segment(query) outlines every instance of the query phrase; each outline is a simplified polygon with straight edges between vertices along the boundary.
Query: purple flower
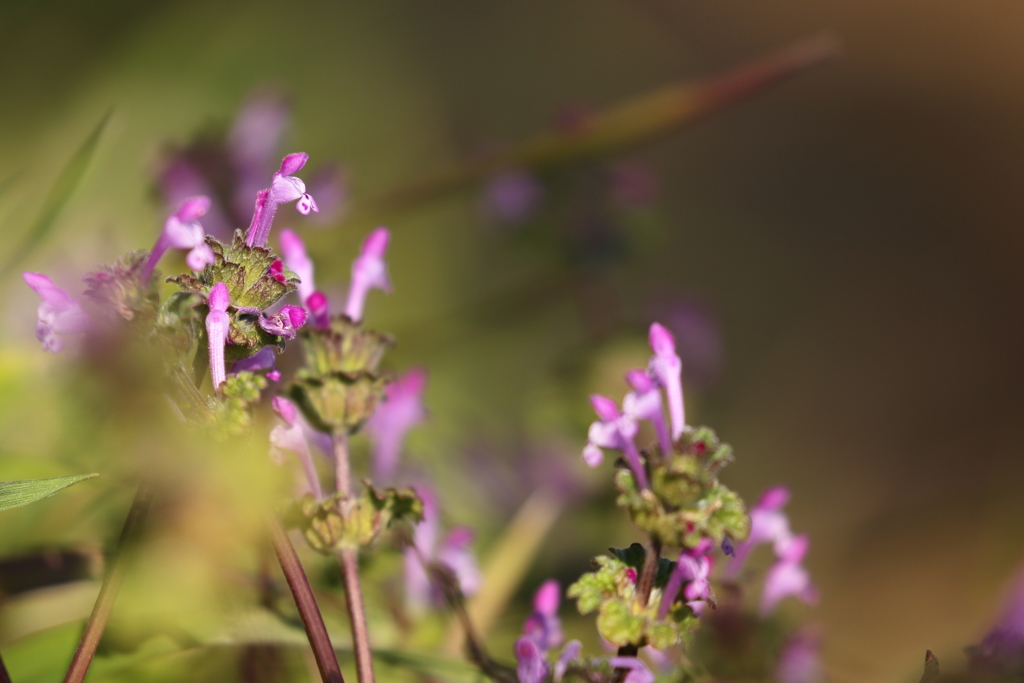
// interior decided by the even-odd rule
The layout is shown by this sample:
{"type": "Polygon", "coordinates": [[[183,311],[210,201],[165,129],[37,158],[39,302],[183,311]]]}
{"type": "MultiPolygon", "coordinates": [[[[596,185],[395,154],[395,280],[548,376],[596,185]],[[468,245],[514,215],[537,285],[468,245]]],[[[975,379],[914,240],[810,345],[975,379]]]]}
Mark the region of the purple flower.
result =
{"type": "Polygon", "coordinates": [[[40,296],[41,302],[37,310],[36,338],[42,343],[42,348],[53,353],[58,353],[65,347],[65,342],[59,335],[80,333],[87,331],[90,321],[78,302],[69,295],[67,291],[55,285],[50,278],[42,274],[25,271],[23,278],[27,285],[40,296]]]}
{"type": "Polygon", "coordinates": [[[271,448],[271,457],[278,462],[284,462],[282,450],[290,451],[296,455],[305,473],[309,490],[318,501],[324,497],[306,437],[304,424],[294,404],[282,397],[275,397],[272,402],[273,408],[285,424],[275,426],[271,431],[269,437],[271,448]]]}
{"type": "Polygon", "coordinates": [[[591,467],[597,467],[603,460],[602,447],[622,451],[640,489],[649,488],[648,480],[638,451],[633,440],[637,432],[637,425],[635,419],[627,414],[620,412],[614,400],[594,393],[590,398],[593,407],[599,419],[591,424],[588,434],[588,443],[583,452],[584,461],[591,467]]]}
{"type": "Polygon", "coordinates": [[[533,639],[525,636],[516,641],[515,648],[515,654],[517,661],[517,675],[520,683],[541,683],[548,671],[548,666],[541,649],[533,639]]]}
{"type": "Polygon", "coordinates": [[[627,394],[623,401],[623,412],[630,416],[635,420],[648,420],[653,424],[662,453],[667,457],[672,451],[672,446],[664,416],[660,391],[657,385],[643,370],[632,370],[626,373],[626,379],[634,391],[627,394]]]}
{"type": "Polygon", "coordinates": [[[291,229],[285,228],[280,233],[279,242],[285,265],[299,277],[298,292],[299,300],[306,306],[309,298],[316,290],[314,280],[314,266],[312,261],[308,256],[302,239],[291,229]]]}
{"type": "Polygon", "coordinates": [[[365,429],[374,447],[374,457],[373,462],[376,481],[383,482],[389,480],[393,475],[397,467],[402,446],[407,432],[427,417],[422,401],[427,375],[424,369],[414,367],[385,388],[385,400],[377,406],[375,411],[365,424],[365,429]]]}
{"type": "Polygon", "coordinates": [[[776,556],[781,556],[781,551],[793,537],[788,518],[782,509],[787,504],[790,494],[788,488],[780,485],[766,490],[750,512],[751,527],[750,534],[747,540],[736,545],[733,557],[729,564],[726,574],[727,578],[735,578],[740,572],[753,548],[760,544],[767,543],[774,544],[776,556]]]}
{"type": "Polygon", "coordinates": [[[152,250],[140,274],[141,282],[148,282],[157,263],[169,248],[189,249],[186,259],[187,266],[194,271],[201,271],[208,264],[214,263],[214,256],[211,248],[205,243],[202,225],[198,222],[198,218],[204,215],[210,207],[210,199],[206,196],[196,196],[183,201],[176,212],[167,218],[163,230],[152,250]]]}
{"type": "Polygon", "coordinates": [[[216,390],[226,379],[224,352],[230,323],[227,309],[230,304],[230,293],[225,283],[221,282],[214,285],[209,292],[208,299],[209,312],[205,320],[209,344],[209,356],[212,384],[216,390]]]}
{"type": "Polygon", "coordinates": [[[563,638],[560,621],[557,614],[561,597],[561,588],[557,580],[549,579],[542,584],[536,592],[534,598],[534,612],[527,618],[523,628],[523,637],[532,639],[543,653],[560,645],[563,638]]]}
{"type": "MultiPolygon", "coordinates": [[[[214,189],[203,175],[184,154],[179,154],[168,161],[167,165],[160,174],[159,181],[165,204],[170,212],[188,198],[201,195],[215,196],[214,189]]],[[[222,208],[216,201],[212,201],[210,206],[203,219],[203,226],[207,233],[222,238],[229,237],[234,229],[229,218],[225,214],[222,208]]],[[[252,193],[248,193],[243,213],[250,208],[252,193]]]]}
{"type": "Polygon", "coordinates": [[[783,598],[794,596],[806,603],[813,604],[817,599],[817,593],[810,581],[809,572],[801,565],[810,541],[804,533],[790,539],[779,550],[779,560],[768,570],[762,594],[761,615],[765,616],[771,613],[783,598]]]}
{"type": "Polygon", "coordinates": [[[312,197],[305,192],[305,186],[302,180],[292,175],[302,169],[309,156],[304,153],[294,153],[283,158],[279,171],[274,174],[270,188],[258,192],[254,215],[246,236],[246,244],[251,247],[264,247],[267,242],[275,213],[279,204],[298,200],[296,206],[300,213],[307,214],[311,211],[318,211],[318,207],[312,197]]]}
{"type": "Polygon", "coordinates": [[[658,612],[658,618],[663,619],[667,617],[684,581],[688,582],[683,592],[685,599],[690,603],[709,600],[711,595],[709,579],[711,564],[708,554],[711,549],[711,543],[705,538],[697,547],[691,550],[684,549],[680,554],[675,567],[664,590],[658,612]]]}
{"type": "Polygon", "coordinates": [[[432,584],[423,562],[442,564],[453,572],[464,595],[472,595],[478,592],[482,578],[475,557],[470,548],[475,533],[467,527],[457,527],[451,530],[440,544],[438,543],[439,527],[439,512],[436,497],[429,487],[421,485],[414,487],[424,503],[424,518],[416,527],[413,536],[414,549],[407,549],[405,556],[406,598],[411,610],[419,614],[432,604],[436,605],[442,602],[440,590],[432,584]]]}
{"type": "Polygon", "coordinates": [[[681,360],[676,353],[675,341],[671,333],[659,323],[652,323],[649,332],[649,342],[655,356],[649,361],[648,372],[666,392],[671,423],[671,432],[673,441],[681,437],[686,425],[681,378],[682,366],[681,360]]]}
{"type": "Polygon", "coordinates": [[[366,297],[371,289],[376,288],[391,293],[391,286],[384,257],[389,241],[389,232],[387,228],[379,227],[369,235],[363,243],[360,256],[355,259],[352,268],[352,278],[345,310],[345,315],[355,322],[361,321],[366,297]]]}
{"type": "Polygon", "coordinates": [[[280,380],[281,374],[276,368],[276,354],[273,346],[265,346],[255,354],[243,359],[234,362],[228,374],[233,375],[243,371],[249,371],[253,372],[261,370],[269,370],[266,377],[275,382],[280,380]]]}
{"type": "Polygon", "coordinates": [[[775,679],[781,683],[817,683],[825,678],[820,658],[820,640],[812,634],[802,632],[796,634],[783,648],[775,667],[775,679]]]}
{"type": "Polygon", "coordinates": [[[533,215],[543,195],[543,188],[532,173],[522,170],[514,170],[501,173],[492,178],[484,188],[483,199],[487,212],[504,224],[517,225],[523,223],[533,215]]]}
{"type": "Polygon", "coordinates": [[[619,656],[609,658],[608,661],[610,665],[617,669],[628,669],[629,671],[624,680],[624,683],[654,683],[655,676],[646,665],[646,664],[636,657],[623,657],[619,656]]]}
{"type": "Polygon", "coordinates": [[[570,640],[563,649],[555,665],[552,678],[554,683],[558,683],[564,676],[570,663],[579,658],[582,648],[582,644],[577,640],[570,640]]]}
{"type": "Polygon", "coordinates": [[[251,309],[247,307],[239,307],[239,311],[248,311],[258,315],[258,323],[263,330],[269,334],[280,336],[289,340],[294,339],[297,334],[297,330],[304,326],[307,320],[307,311],[300,306],[290,305],[285,305],[275,314],[260,313],[257,309],[251,309]]]}

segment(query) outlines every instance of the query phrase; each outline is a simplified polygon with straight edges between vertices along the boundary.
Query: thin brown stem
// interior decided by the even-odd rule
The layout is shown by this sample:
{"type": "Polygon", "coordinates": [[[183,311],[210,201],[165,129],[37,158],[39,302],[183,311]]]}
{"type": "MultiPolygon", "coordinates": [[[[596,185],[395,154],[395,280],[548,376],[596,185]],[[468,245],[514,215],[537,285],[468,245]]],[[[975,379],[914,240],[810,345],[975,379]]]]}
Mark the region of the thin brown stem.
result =
{"type": "Polygon", "coordinates": [[[347,604],[353,635],[353,642],[357,674],[359,683],[374,683],[374,672],[362,594],[358,571],[358,550],[354,548],[341,548],[338,552],[347,604]]]}
{"type": "Polygon", "coordinates": [[[80,683],[84,680],[106,626],[124,574],[124,554],[128,545],[134,541],[152,502],[152,489],[148,483],[144,482],[140,484],[126,518],[113,556],[108,567],[98,596],[66,675],[63,683],[80,683]]]}
{"type": "Polygon", "coordinates": [[[0,683],[12,683],[10,677],[2,659],[0,656],[0,683]]]}
{"type": "MultiPolygon", "coordinates": [[[[374,683],[374,673],[369,641],[369,635],[358,570],[358,548],[340,548],[338,554],[351,626],[357,673],[359,683],[374,683]]],[[[333,435],[336,487],[339,500],[339,511],[344,517],[345,513],[344,508],[351,494],[350,469],[347,433],[340,432],[333,435]]]]}
{"type": "Polygon", "coordinates": [[[302,620],[323,682],[328,683],[344,683],[336,655],[308,580],[293,546],[276,518],[270,517],[268,521],[272,544],[302,620]]]}
{"type": "MultiPolygon", "coordinates": [[[[652,536],[645,552],[644,561],[637,584],[637,601],[641,607],[646,607],[650,599],[657,573],[662,547],[660,540],[652,536]]],[[[638,648],[633,644],[620,647],[617,653],[619,657],[635,657],[638,653],[638,648]]],[[[629,669],[622,668],[615,671],[614,683],[622,683],[628,674],[629,669]]]]}

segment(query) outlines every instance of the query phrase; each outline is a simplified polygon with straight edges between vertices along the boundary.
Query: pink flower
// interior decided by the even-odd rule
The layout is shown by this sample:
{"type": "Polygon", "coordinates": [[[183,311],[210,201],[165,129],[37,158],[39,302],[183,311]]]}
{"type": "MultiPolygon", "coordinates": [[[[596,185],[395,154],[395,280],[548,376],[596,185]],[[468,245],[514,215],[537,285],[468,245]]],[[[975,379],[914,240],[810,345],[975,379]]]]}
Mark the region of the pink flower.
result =
{"type": "Polygon", "coordinates": [[[667,617],[684,581],[688,582],[683,592],[685,599],[690,603],[701,601],[707,601],[711,595],[709,579],[711,564],[708,554],[711,549],[711,543],[705,538],[697,547],[691,550],[684,549],[680,554],[675,567],[664,590],[658,612],[658,618],[663,619],[667,617]]]}
{"type": "Polygon", "coordinates": [[[246,245],[251,246],[264,247],[267,242],[278,204],[297,201],[296,208],[305,215],[319,210],[312,197],[305,192],[305,186],[302,180],[292,175],[302,169],[309,156],[304,153],[294,153],[283,158],[279,171],[274,174],[270,188],[258,192],[254,215],[246,236],[246,245]]]}
{"type": "Polygon", "coordinates": [[[526,621],[523,630],[523,637],[533,639],[543,653],[560,645],[563,638],[560,621],[557,615],[561,597],[561,589],[557,580],[549,579],[540,586],[534,595],[534,611],[526,621]]]}
{"type": "Polygon", "coordinates": [[[649,488],[649,482],[638,451],[633,440],[637,432],[637,425],[634,418],[620,411],[614,400],[594,393],[590,398],[593,407],[598,416],[598,420],[591,424],[588,434],[588,443],[583,452],[584,461],[593,468],[603,461],[602,447],[622,451],[640,489],[649,488]]]}
{"type": "Polygon", "coordinates": [[[649,329],[649,342],[655,356],[649,361],[648,372],[666,392],[671,424],[671,434],[674,442],[682,435],[686,425],[682,385],[681,381],[682,363],[676,352],[675,341],[671,333],[664,326],[654,322],[649,329]]]}
{"type": "Polygon", "coordinates": [[[390,480],[396,470],[405,436],[410,429],[424,420],[427,416],[422,401],[427,377],[425,369],[413,368],[385,388],[385,400],[377,406],[375,411],[365,424],[365,429],[374,447],[374,457],[373,462],[376,481],[382,482],[390,480]]]}
{"type": "Polygon", "coordinates": [[[224,352],[230,321],[226,310],[230,304],[230,293],[225,283],[219,282],[211,288],[208,298],[209,312],[205,320],[209,344],[209,356],[212,384],[216,390],[226,379],[224,352]]]}
{"type": "Polygon", "coordinates": [[[736,544],[733,557],[729,564],[726,574],[727,578],[735,578],[740,572],[753,548],[760,544],[769,543],[773,544],[777,556],[781,556],[782,549],[789,543],[793,536],[788,518],[782,508],[787,504],[790,494],[788,488],[780,485],[766,490],[750,512],[751,528],[750,535],[745,542],[736,544]]]}
{"type": "Polygon", "coordinates": [[[370,290],[376,288],[391,293],[391,285],[384,257],[389,241],[389,230],[381,226],[371,233],[363,243],[360,256],[355,259],[352,268],[352,278],[344,314],[355,322],[361,321],[366,297],[370,290]]]}
{"type": "Polygon", "coordinates": [[[524,636],[515,643],[515,654],[517,661],[517,676],[520,683],[541,683],[548,672],[548,666],[544,657],[544,653],[536,642],[531,638],[524,636]]]}
{"type": "Polygon", "coordinates": [[[265,346],[252,356],[234,362],[228,375],[233,375],[243,371],[249,371],[253,372],[261,370],[269,370],[265,377],[277,383],[280,380],[281,374],[276,368],[276,354],[273,346],[265,346]]]}
{"type": "Polygon", "coordinates": [[[415,487],[418,494],[424,503],[424,518],[415,528],[413,539],[414,549],[406,549],[405,560],[406,598],[411,611],[421,613],[432,604],[440,604],[443,598],[438,588],[433,585],[420,557],[428,563],[435,562],[442,564],[454,573],[463,594],[469,596],[475,594],[479,589],[482,578],[475,557],[470,548],[475,533],[467,527],[456,527],[449,532],[442,542],[438,543],[440,521],[437,499],[432,490],[426,486],[420,485],[415,487]]]}
{"type": "Polygon", "coordinates": [[[321,486],[313,461],[306,436],[302,419],[294,405],[286,399],[281,397],[275,397],[272,402],[273,408],[285,424],[275,426],[270,432],[271,456],[275,461],[283,462],[282,450],[290,451],[296,455],[305,473],[309,490],[318,501],[324,497],[321,486]]]}
{"type": "Polygon", "coordinates": [[[37,310],[36,338],[42,343],[42,349],[58,354],[64,347],[66,342],[58,335],[72,334],[85,332],[88,328],[90,321],[78,302],[69,295],[67,291],[55,285],[50,278],[40,273],[25,272],[22,279],[40,296],[41,302],[37,310]]]}
{"type": "Polygon", "coordinates": [[[211,248],[205,243],[203,226],[197,220],[206,213],[210,206],[210,199],[206,196],[196,196],[183,201],[176,212],[167,218],[163,230],[152,250],[140,274],[143,283],[148,282],[156,265],[165,252],[170,248],[187,249],[186,262],[189,268],[195,271],[202,271],[207,264],[214,264],[214,255],[211,248]]]}
{"type": "Polygon", "coordinates": [[[658,438],[659,446],[663,455],[668,456],[672,451],[672,446],[664,416],[661,394],[656,383],[641,370],[632,370],[626,373],[626,378],[633,390],[624,397],[623,404],[623,412],[636,420],[646,420],[652,423],[658,438]]]}
{"type": "Polygon", "coordinates": [[[817,592],[811,584],[809,572],[801,565],[809,544],[808,536],[802,534],[793,537],[782,547],[779,559],[769,570],[766,577],[762,594],[761,615],[767,617],[785,597],[793,596],[808,604],[814,604],[817,599],[817,592]]]}
{"type": "Polygon", "coordinates": [[[298,291],[299,299],[306,306],[308,298],[316,291],[314,280],[314,266],[312,261],[308,256],[302,239],[291,229],[285,228],[280,233],[279,242],[285,265],[299,277],[298,291]]]}
{"type": "Polygon", "coordinates": [[[825,678],[820,656],[820,642],[819,638],[810,633],[802,632],[796,634],[783,648],[775,667],[775,678],[781,683],[817,683],[825,678]]]}

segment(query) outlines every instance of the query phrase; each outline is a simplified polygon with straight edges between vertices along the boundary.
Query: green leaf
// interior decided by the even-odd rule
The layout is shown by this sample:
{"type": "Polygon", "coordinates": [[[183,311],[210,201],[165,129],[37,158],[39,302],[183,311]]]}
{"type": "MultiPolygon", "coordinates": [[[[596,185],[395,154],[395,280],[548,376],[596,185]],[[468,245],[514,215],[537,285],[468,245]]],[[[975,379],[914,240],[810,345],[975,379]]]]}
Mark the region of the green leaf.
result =
{"type": "Polygon", "coordinates": [[[82,182],[98,147],[102,135],[111,117],[111,109],[104,116],[68,162],[56,180],[43,202],[39,216],[23,237],[20,243],[6,259],[0,271],[0,277],[7,274],[16,266],[46,238],[55,223],[57,217],[82,182]]]}
{"type": "Polygon", "coordinates": [[[0,511],[20,507],[50,496],[61,490],[85,480],[99,476],[97,473],[79,475],[73,475],[55,478],[0,482],[0,511]]]}

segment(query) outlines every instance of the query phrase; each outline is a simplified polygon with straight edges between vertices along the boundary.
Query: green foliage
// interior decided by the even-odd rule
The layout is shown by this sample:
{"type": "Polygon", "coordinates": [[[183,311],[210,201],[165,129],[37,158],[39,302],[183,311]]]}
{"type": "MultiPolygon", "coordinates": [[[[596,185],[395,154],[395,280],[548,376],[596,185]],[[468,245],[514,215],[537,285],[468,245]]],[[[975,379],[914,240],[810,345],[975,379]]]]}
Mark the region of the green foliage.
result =
{"type": "Polygon", "coordinates": [[[248,433],[252,426],[251,408],[259,402],[261,391],[267,387],[266,377],[247,371],[243,371],[227,378],[221,387],[221,392],[210,400],[213,408],[210,414],[216,434],[221,440],[231,436],[239,436],[248,433]]]}
{"type": "Polygon", "coordinates": [[[287,527],[300,529],[310,546],[321,553],[329,554],[342,547],[368,546],[376,539],[381,531],[397,523],[406,522],[414,524],[423,519],[423,502],[411,488],[377,490],[364,481],[365,489],[361,496],[342,498],[337,495],[318,502],[311,494],[307,494],[287,507],[282,519],[287,527]]]}
{"type": "MultiPolygon", "coordinates": [[[[610,552],[618,559],[639,572],[641,572],[646,555],[646,550],[640,543],[634,543],[627,549],[608,548],[610,552]]],[[[653,585],[658,588],[664,588],[668,581],[677,563],[666,558],[659,558],[658,567],[653,585]]]]}
{"type": "Polygon", "coordinates": [[[639,604],[636,587],[636,572],[631,570],[630,565],[615,557],[599,556],[594,561],[598,568],[595,572],[586,573],[568,589],[567,596],[577,600],[577,607],[582,615],[597,611],[597,628],[602,637],[617,646],[632,645],[636,646],[651,645],[658,649],[664,649],[680,642],[683,636],[696,622],[696,617],[688,607],[679,603],[675,604],[665,619],[658,619],[657,614],[661,598],[661,589],[654,588],[647,605],[639,604]]]}
{"type": "Polygon", "coordinates": [[[630,470],[622,468],[615,473],[615,483],[620,493],[616,503],[627,510],[637,527],[653,535],[665,546],[694,548],[706,537],[718,545],[726,535],[737,541],[744,541],[749,533],[749,521],[741,498],[718,481],[717,473],[720,468],[733,460],[731,447],[721,443],[711,428],[701,427],[686,431],[674,445],[673,453],[667,458],[654,460],[650,466],[651,489],[639,492],[630,470]]]}
{"type": "Polygon", "coordinates": [[[85,480],[99,476],[98,474],[73,475],[53,478],[0,482],[0,511],[24,506],[52,495],[62,490],[85,480]]]}
{"type": "Polygon", "coordinates": [[[389,378],[379,373],[378,368],[385,352],[394,342],[388,335],[369,330],[343,316],[335,316],[327,329],[307,328],[299,332],[303,342],[305,366],[296,373],[295,380],[289,388],[289,396],[297,403],[314,426],[328,432],[355,431],[373,412],[382,395],[389,378]]]}

